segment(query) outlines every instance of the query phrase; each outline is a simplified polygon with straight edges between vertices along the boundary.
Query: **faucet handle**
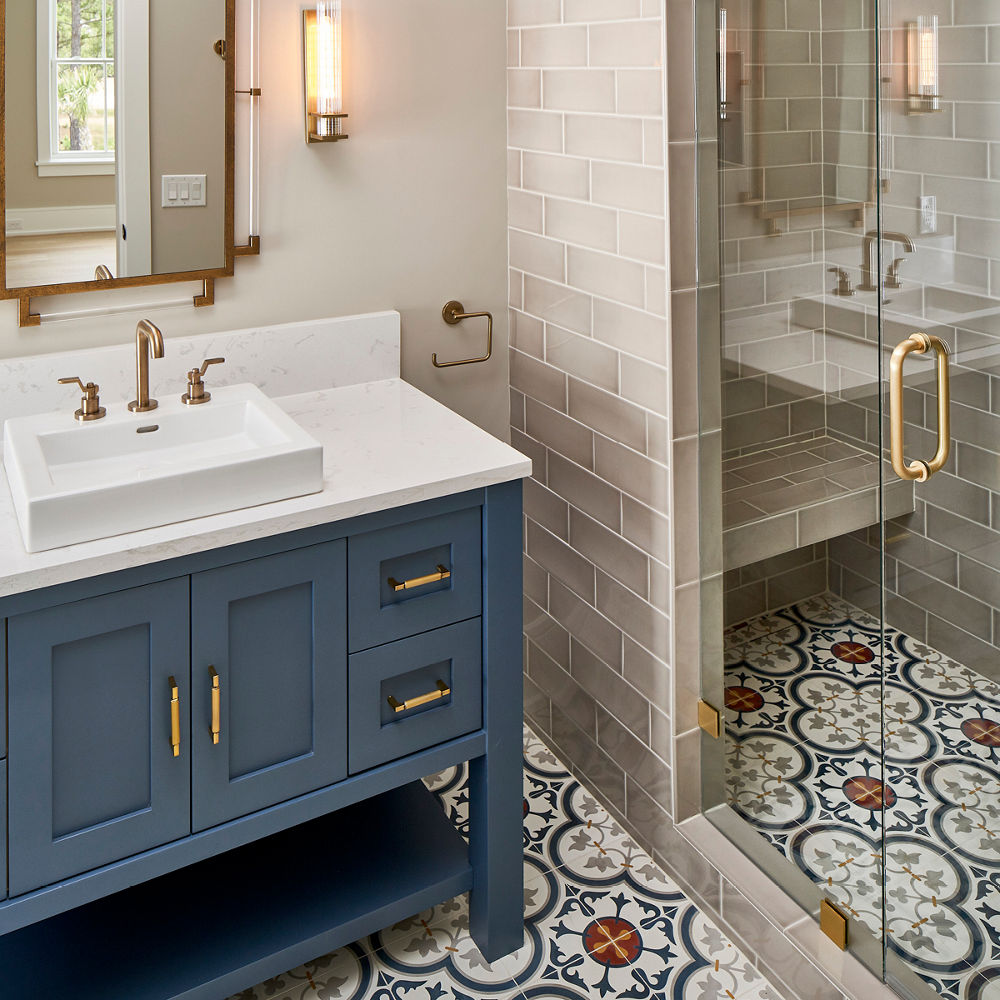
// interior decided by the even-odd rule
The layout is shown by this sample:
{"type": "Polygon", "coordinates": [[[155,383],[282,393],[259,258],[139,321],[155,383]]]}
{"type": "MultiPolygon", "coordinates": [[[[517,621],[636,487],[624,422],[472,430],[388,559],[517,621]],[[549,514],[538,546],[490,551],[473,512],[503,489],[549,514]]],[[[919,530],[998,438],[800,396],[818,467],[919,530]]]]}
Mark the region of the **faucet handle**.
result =
{"type": "Polygon", "coordinates": [[[888,269],[885,281],[885,288],[897,289],[903,286],[899,277],[899,268],[905,261],[905,257],[900,257],[893,260],[888,269]]]}
{"type": "Polygon", "coordinates": [[[208,367],[214,364],[220,364],[225,363],[226,359],[222,357],[215,358],[209,358],[204,361],[199,369],[193,369],[192,371],[198,371],[199,375],[203,377],[206,374],[208,367]]]}
{"type": "Polygon", "coordinates": [[[181,402],[187,405],[194,405],[208,402],[211,398],[211,394],[205,390],[203,378],[209,366],[215,364],[221,364],[225,362],[225,358],[207,358],[199,368],[194,368],[187,372],[188,385],[187,392],[182,395],[181,402]]]}
{"type": "Polygon", "coordinates": [[[78,385],[83,394],[80,408],[76,410],[74,415],[76,419],[82,422],[87,422],[99,419],[106,415],[106,409],[100,405],[99,385],[93,382],[84,383],[79,376],[58,379],[59,384],[69,385],[74,384],[78,385]]]}
{"type": "Polygon", "coordinates": [[[848,272],[844,268],[838,267],[829,267],[827,270],[831,273],[836,274],[838,279],[837,287],[834,289],[832,294],[840,296],[851,296],[855,295],[855,291],[852,287],[848,272]]]}

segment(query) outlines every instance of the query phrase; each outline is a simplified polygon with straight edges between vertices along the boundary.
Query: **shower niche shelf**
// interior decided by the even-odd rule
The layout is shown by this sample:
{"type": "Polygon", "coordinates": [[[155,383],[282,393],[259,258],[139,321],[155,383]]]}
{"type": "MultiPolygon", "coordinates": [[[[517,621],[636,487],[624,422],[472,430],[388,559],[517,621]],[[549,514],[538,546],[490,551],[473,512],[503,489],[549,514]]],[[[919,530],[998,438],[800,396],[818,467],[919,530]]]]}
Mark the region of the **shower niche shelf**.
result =
{"type": "MultiPolygon", "coordinates": [[[[727,571],[878,523],[879,460],[876,454],[826,435],[802,441],[780,442],[765,450],[723,461],[723,537],[724,565],[727,571]]],[[[887,517],[896,517],[914,511],[914,484],[895,479],[891,474],[886,479],[885,501],[887,517]]]]}

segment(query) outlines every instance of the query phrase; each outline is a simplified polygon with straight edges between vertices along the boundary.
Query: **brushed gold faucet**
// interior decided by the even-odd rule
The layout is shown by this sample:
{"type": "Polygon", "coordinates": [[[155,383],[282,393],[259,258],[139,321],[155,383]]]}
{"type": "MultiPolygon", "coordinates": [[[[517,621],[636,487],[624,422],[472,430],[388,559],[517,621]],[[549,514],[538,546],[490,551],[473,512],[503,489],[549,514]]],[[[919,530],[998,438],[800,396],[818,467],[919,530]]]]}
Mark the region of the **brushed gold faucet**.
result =
{"type": "Polygon", "coordinates": [[[150,321],[144,319],[139,322],[136,331],[136,352],[137,398],[128,404],[128,409],[133,412],[144,413],[157,408],[158,400],[149,398],[149,375],[148,371],[150,352],[153,358],[161,359],[164,355],[164,347],[161,331],[150,321]]]}
{"type": "MultiPolygon", "coordinates": [[[[878,291],[877,279],[879,274],[875,251],[880,235],[879,230],[873,230],[866,233],[863,241],[862,254],[862,281],[856,288],[861,291],[878,291]]],[[[886,232],[881,234],[882,241],[902,244],[905,252],[912,254],[915,250],[914,244],[908,235],[898,232],[886,232]]],[[[889,287],[900,287],[898,283],[898,263],[893,263],[891,276],[896,278],[897,284],[889,283],[889,287]]]]}

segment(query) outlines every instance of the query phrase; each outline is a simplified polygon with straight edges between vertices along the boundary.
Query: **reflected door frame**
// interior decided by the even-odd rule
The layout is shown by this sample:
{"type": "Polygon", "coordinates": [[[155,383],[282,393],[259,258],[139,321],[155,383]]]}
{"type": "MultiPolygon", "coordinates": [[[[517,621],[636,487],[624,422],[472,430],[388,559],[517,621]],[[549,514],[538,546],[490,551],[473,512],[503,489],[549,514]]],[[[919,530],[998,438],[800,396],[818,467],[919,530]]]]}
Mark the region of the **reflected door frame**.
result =
{"type": "Polygon", "coordinates": [[[149,45],[149,0],[118,0],[115,11],[116,49],[115,84],[117,259],[116,277],[152,274],[151,228],[151,187],[149,45]]]}

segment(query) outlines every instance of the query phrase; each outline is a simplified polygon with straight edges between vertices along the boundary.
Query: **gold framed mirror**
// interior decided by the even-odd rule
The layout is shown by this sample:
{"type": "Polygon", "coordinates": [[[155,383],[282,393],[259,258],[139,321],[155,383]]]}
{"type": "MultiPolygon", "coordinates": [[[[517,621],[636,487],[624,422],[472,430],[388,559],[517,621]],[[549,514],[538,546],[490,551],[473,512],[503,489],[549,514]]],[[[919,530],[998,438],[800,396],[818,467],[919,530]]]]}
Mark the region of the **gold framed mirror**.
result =
{"type": "Polygon", "coordinates": [[[201,282],[194,306],[212,305],[216,278],[233,276],[236,256],[259,252],[259,240],[252,238],[247,246],[235,246],[236,0],[0,0],[0,136],[0,299],[18,299],[20,326],[37,326],[42,318],[30,307],[33,298],[182,282],[201,282]]]}

